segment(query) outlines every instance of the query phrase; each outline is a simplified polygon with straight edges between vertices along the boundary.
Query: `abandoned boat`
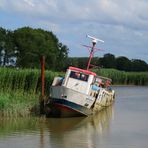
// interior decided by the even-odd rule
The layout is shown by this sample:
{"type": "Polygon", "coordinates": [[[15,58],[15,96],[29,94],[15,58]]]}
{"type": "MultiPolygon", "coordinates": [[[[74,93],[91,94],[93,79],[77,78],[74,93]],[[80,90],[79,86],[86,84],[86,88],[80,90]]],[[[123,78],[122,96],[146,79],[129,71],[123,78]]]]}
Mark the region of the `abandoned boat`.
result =
{"type": "Polygon", "coordinates": [[[87,68],[86,70],[75,67],[70,66],[67,70],[65,77],[55,77],[53,81],[52,85],[50,88],[50,97],[48,101],[49,101],[46,105],[46,115],[49,117],[65,117],[84,116],[88,116],[94,114],[104,108],[111,105],[114,101],[115,97],[115,93],[112,89],[110,85],[112,80],[108,78],[100,76],[99,76],[95,73],[90,71],[89,68],[92,56],[93,55],[96,48],[94,48],[97,41],[103,41],[90,36],[89,36],[92,40],[93,46],[91,47],[89,60],[88,63],[87,68]]]}

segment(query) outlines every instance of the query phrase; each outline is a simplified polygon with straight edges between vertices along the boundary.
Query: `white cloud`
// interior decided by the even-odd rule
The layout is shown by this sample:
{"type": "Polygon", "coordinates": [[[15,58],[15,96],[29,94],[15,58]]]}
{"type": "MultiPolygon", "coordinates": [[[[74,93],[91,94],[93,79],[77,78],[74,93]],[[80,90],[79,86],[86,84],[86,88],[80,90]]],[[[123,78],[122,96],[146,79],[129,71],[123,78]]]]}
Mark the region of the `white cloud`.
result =
{"type": "Polygon", "coordinates": [[[60,32],[62,32],[60,30],[60,26],[59,25],[45,20],[46,21],[40,20],[36,23],[38,24],[35,24],[35,27],[38,27],[39,26],[47,30],[49,30],[55,33],[60,32]]]}
{"type": "Polygon", "coordinates": [[[68,21],[76,22],[79,21],[95,21],[99,23],[111,24],[109,23],[111,23],[116,25],[121,24],[131,27],[133,27],[140,28],[141,26],[147,29],[148,24],[147,20],[148,18],[147,14],[148,8],[148,2],[145,0],[126,0],[122,1],[116,0],[102,0],[98,1],[94,0],[89,1],[89,0],[82,1],[74,0],[76,1],[68,0],[61,0],[63,1],[57,0],[4,0],[6,1],[2,0],[1,1],[0,7],[4,6],[6,11],[9,11],[13,13],[18,12],[24,13],[22,15],[34,16],[41,18],[51,18],[53,22],[54,21],[57,22],[58,20],[63,22],[68,21]]]}
{"type": "MultiPolygon", "coordinates": [[[[83,1],[77,0],[0,0],[0,10],[8,13],[12,15],[16,18],[18,16],[33,26],[40,27],[51,30],[57,34],[60,38],[72,48],[73,42],[78,43],[84,40],[79,36],[84,36],[88,33],[100,37],[106,41],[104,45],[101,46],[115,53],[120,54],[127,54],[131,56],[137,53],[140,55],[138,49],[142,52],[148,54],[146,50],[148,41],[148,1],[146,0],[92,0],[87,0],[83,1]]],[[[75,48],[72,54],[76,55],[75,48]]],[[[145,54],[145,59],[147,58],[145,54]]],[[[77,46],[74,47],[78,48],[77,46]]]]}
{"type": "Polygon", "coordinates": [[[34,7],[35,5],[32,0],[24,0],[24,2],[26,2],[29,6],[34,7]]]}
{"type": "Polygon", "coordinates": [[[3,9],[1,10],[5,9],[6,5],[7,2],[4,0],[0,0],[0,10],[3,9]]]}

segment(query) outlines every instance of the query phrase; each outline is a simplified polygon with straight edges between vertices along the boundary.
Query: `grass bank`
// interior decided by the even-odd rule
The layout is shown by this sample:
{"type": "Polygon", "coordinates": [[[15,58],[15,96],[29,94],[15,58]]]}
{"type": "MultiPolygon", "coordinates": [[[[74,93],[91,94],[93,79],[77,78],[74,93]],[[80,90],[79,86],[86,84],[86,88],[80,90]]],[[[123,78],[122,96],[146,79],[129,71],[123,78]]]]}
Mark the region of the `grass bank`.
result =
{"type": "MultiPolygon", "coordinates": [[[[27,116],[36,108],[38,108],[39,104],[39,100],[41,89],[41,85],[40,70],[36,69],[18,69],[4,68],[0,68],[0,115],[3,116],[27,116]]],[[[49,95],[49,87],[51,84],[54,76],[58,75],[60,73],[49,71],[45,71],[45,94],[48,95],[49,95]]]]}
{"type": "MultiPolygon", "coordinates": [[[[36,69],[18,69],[4,68],[0,68],[0,116],[17,116],[28,116],[35,108],[39,106],[39,98],[41,90],[41,85],[40,70],[36,69]]],[[[113,80],[113,84],[116,85],[148,85],[148,72],[125,72],[112,69],[103,69],[99,70],[93,70],[98,74],[107,77],[111,78],[113,80]]],[[[63,75],[62,73],[58,72],[49,71],[45,71],[45,93],[48,97],[49,93],[49,87],[51,84],[54,77],[55,76],[59,75],[63,75]]]]}

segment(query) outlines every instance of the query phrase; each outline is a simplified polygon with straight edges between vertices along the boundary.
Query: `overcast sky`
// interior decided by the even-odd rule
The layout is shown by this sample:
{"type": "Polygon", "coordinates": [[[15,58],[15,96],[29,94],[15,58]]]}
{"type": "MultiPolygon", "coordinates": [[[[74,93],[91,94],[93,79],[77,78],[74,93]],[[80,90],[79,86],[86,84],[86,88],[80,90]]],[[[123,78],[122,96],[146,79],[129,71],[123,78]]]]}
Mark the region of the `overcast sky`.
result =
{"type": "Polygon", "coordinates": [[[69,56],[88,56],[88,51],[80,45],[83,44],[89,45],[92,42],[85,36],[88,34],[99,38],[105,41],[104,43],[98,43],[96,47],[101,48],[105,50],[97,53],[96,56],[101,56],[107,53],[111,53],[117,56],[125,56],[131,59],[140,59],[145,60],[148,64],[148,0],[0,0],[0,26],[9,29],[13,30],[21,27],[28,26],[35,28],[40,28],[48,30],[53,32],[59,39],[62,43],[67,45],[70,49],[69,56]]]}

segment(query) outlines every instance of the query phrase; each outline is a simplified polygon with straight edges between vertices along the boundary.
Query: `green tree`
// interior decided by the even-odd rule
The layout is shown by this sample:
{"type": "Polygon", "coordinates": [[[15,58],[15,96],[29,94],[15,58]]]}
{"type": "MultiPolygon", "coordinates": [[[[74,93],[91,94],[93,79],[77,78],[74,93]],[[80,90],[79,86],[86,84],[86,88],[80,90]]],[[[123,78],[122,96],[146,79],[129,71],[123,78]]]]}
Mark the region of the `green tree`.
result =
{"type": "Polygon", "coordinates": [[[108,68],[116,68],[116,60],[114,55],[109,53],[107,54],[105,54],[103,58],[100,58],[100,62],[103,67],[108,68]]]}
{"type": "Polygon", "coordinates": [[[78,67],[78,58],[74,57],[68,57],[66,61],[66,67],[72,66],[77,67],[78,67]]]}
{"type": "Polygon", "coordinates": [[[2,65],[2,61],[4,49],[6,40],[6,29],[5,29],[1,27],[0,28],[0,65],[2,65]]]}
{"type": "Polygon", "coordinates": [[[131,61],[126,57],[122,56],[117,58],[116,59],[116,66],[118,70],[131,71],[131,61]]]}
{"type": "MultiPolygon", "coordinates": [[[[68,64],[66,64],[68,68],[68,66],[71,66],[78,67],[84,69],[88,68],[87,67],[88,62],[89,58],[90,57],[70,57],[68,58],[66,63],[68,64]]],[[[98,57],[93,57],[91,61],[90,69],[93,68],[97,67],[98,65],[99,60],[98,57]]]]}
{"type": "Polygon", "coordinates": [[[15,50],[15,46],[14,42],[13,38],[14,40],[13,36],[13,32],[9,30],[6,31],[6,36],[5,49],[4,64],[4,65],[8,65],[9,67],[9,62],[12,57],[15,57],[15,53],[16,55],[15,50]]]}
{"type": "Polygon", "coordinates": [[[145,61],[137,59],[134,59],[130,62],[132,62],[132,66],[131,67],[132,71],[148,71],[148,65],[145,61]]]}
{"type": "Polygon", "coordinates": [[[69,50],[67,46],[66,45],[62,45],[62,43],[59,43],[58,46],[59,49],[58,52],[56,66],[56,70],[61,70],[59,71],[66,69],[67,67],[66,68],[66,63],[68,56],[68,52],[69,50]]]}
{"type": "Polygon", "coordinates": [[[17,60],[17,66],[22,67],[26,67],[39,68],[40,66],[39,60],[42,54],[43,55],[44,55],[46,59],[46,68],[53,69],[57,69],[57,66],[60,62],[58,60],[63,58],[63,59],[67,57],[68,52],[68,48],[65,46],[61,44],[59,44],[59,42],[56,36],[51,32],[40,29],[33,29],[29,27],[24,27],[14,31],[14,38],[15,44],[17,48],[18,53],[17,60]]]}
{"type": "Polygon", "coordinates": [[[13,39],[13,33],[12,31],[1,28],[0,29],[0,52],[1,62],[0,60],[1,65],[5,66],[9,65],[9,62],[10,58],[14,56],[15,54],[15,47],[13,39]],[[2,60],[3,58],[3,62],[2,60]]]}

